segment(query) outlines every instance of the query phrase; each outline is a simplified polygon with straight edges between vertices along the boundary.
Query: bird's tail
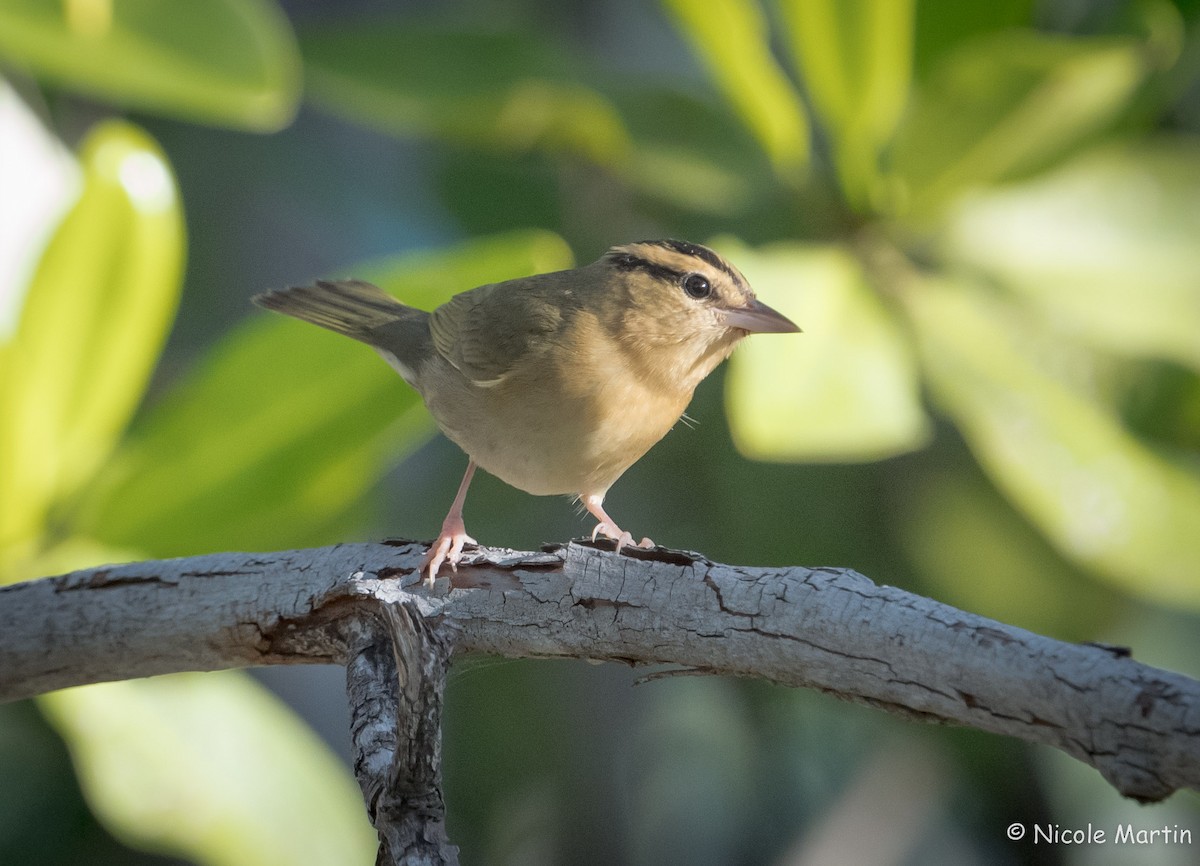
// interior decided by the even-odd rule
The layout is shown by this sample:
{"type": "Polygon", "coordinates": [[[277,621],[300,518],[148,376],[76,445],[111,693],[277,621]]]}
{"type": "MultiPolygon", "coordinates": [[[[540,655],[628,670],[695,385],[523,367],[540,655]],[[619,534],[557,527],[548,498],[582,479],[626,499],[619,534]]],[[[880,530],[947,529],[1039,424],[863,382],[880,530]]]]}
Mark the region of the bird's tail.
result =
{"type": "Polygon", "coordinates": [[[272,290],[255,296],[251,299],[258,306],[285,314],[373,345],[379,345],[381,332],[395,330],[396,324],[410,320],[415,324],[422,324],[429,314],[403,304],[371,283],[357,280],[317,281],[315,285],[272,290]]]}

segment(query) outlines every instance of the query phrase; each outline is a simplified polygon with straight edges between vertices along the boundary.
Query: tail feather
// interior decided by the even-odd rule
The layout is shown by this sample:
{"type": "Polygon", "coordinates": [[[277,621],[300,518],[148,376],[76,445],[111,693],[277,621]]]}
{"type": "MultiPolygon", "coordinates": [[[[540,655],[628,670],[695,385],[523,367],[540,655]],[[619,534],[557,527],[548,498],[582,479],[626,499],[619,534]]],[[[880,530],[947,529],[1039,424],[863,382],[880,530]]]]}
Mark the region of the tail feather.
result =
{"type": "Polygon", "coordinates": [[[429,326],[429,313],[403,304],[370,283],[356,280],[341,281],[318,281],[315,285],[274,290],[253,297],[253,302],[259,306],[291,316],[363,342],[371,346],[412,385],[420,390],[418,381],[421,368],[435,353],[429,326]]]}
{"type": "Polygon", "coordinates": [[[380,329],[404,319],[423,318],[428,314],[401,303],[372,284],[357,280],[340,281],[317,281],[316,285],[273,290],[254,296],[251,300],[258,306],[285,314],[370,344],[376,344],[380,329]]]}

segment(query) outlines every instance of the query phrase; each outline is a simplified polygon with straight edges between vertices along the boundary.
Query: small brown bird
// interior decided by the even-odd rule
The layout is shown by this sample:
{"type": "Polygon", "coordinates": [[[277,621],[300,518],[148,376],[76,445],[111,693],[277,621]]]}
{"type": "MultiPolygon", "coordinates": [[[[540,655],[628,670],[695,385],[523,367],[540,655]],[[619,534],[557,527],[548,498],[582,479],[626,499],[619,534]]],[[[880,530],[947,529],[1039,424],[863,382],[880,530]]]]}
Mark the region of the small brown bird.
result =
{"type": "Polygon", "coordinates": [[[750,333],[800,331],[789,319],[757,300],[742,273],[708,247],[676,240],[651,240],[613,247],[599,260],[584,267],[486,285],[461,293],[430,313],[404,305],[372,284],[352,280],[270,291],[253,298],[255,303],[370,344],[421,396],[441,430],[470,457],[466,472],[449,512],[422,565],[432,581],[444,561],[456,568],[464,543],[476,543],[466,533],[462,512],[467,490],[477,465],[519,489],[538,495],[574,494],[599,522],[592,534],[616,539],[618,549],[634,541],[602,508],[604,496],[619,476],[661,439],[683,414],[698,384],[750,333]]]}

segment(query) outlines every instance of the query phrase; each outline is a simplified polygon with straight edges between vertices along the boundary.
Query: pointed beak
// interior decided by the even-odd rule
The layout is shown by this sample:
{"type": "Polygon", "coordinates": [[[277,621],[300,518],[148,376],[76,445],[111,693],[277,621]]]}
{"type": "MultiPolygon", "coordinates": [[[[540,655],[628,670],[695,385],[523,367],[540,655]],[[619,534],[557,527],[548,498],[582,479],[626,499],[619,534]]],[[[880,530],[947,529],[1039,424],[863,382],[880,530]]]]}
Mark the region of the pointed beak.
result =
{"type": "Polygon", "coordinates": [[[721,311],[722,320],[728,327],[741,329],[751,333],[793,333],[802,331],[799,327],[785,316],[756,299],[745,306],[721,311]]]}

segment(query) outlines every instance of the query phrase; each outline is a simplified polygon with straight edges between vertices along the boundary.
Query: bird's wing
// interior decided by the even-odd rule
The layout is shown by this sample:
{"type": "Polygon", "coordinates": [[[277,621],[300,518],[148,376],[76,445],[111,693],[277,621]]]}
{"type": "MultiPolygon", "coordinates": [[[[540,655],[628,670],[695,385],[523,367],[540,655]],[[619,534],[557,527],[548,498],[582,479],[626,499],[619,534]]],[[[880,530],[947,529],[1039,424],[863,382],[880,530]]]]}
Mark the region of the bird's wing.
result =
{"type": "Polygon", "coordinates": [[[563,316],[562,306],[553,295],[553,287],[535,278],[487,285],[457,295],[431,313],[430,329],[436,350],[474,383],[482,387],[492,387],[504,380],[518,362],[532,353],[559,329],[563,316]]]}

